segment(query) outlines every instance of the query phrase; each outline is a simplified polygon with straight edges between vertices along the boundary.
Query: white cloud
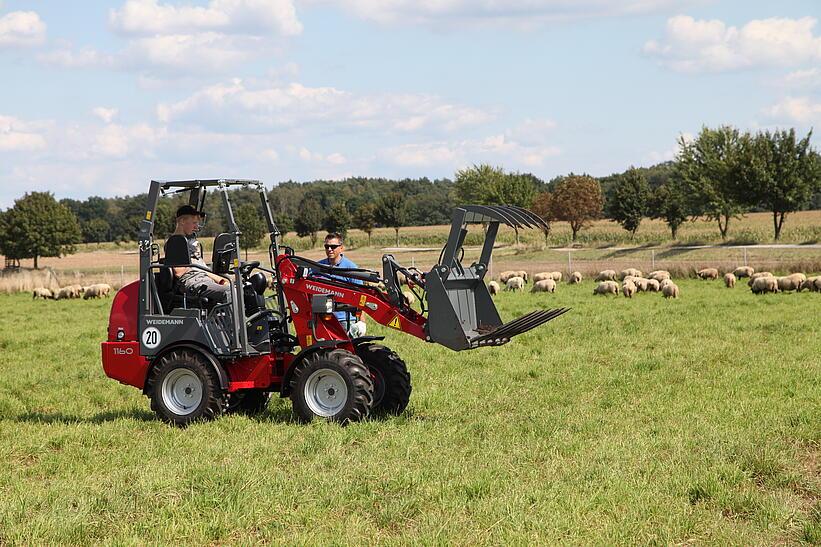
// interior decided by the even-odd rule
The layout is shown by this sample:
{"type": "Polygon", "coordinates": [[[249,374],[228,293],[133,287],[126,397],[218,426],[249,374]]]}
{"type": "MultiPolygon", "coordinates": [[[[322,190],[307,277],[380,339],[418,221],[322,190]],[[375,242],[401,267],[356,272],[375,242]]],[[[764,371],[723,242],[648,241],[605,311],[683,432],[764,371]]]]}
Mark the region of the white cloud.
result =
{"type": "Polygon", "coordinates": [[[527,146],[507,138],[502,133],[481,139],[448,142],[442,141],[399,145],[383,149],[379,156],[385,161],[403,167],[425,168],[442,167],[453,169],[476,163],[487,162],[504,164],[511,169],[525,169],[543,166],[546,159],[562,154],[557,146],[527,146]]]}
{"type": "Polygon", "coordinates": [[[693,1],[669,0],[626,0],[622,1],[606,0],[440,0],[302,0],[305,5],[337,5],[361,18],[382,24],[421,25],[433,25],[442,28],[454,25],[511,25],[517,27],[530,28],[547,24],[572,20],[635,14],[650,13],[681,4],[693,4],[693,1]]]}
{"type": "Polygon", "coordinates": [[[817,68],[812,68],[805,70],[800,70],[789,73],[784,80],[785,85],[792,88],[809,89],[817,89],[821,88],[821,69],[817,68]]]}
{"type": "Polygon", "coordinates": [[[141,69],[158,69],[162,71],[183,72],[221,71],[232,68],[238,63],[248,60],[259,53],[259,49],[253,45],[260,45],[260,39],[252,37],[236,37],[223,35],[218,33],[207,32],[193,35],[164,35],[132,40],[121,58],[124,65],[141,69]]]}
{"type": "Polygon", "coordinates": [[[118,109],[114,108],[97,107],[92,110],[93,114],[101,120],[106,123],[111,123],[114,118],[118,113],[118,109]]]}
{"type": "Polygon", "coordinates": [[[166,137],[166,132],[163,128],[158,129],[145,124],[126,126],[115,124],[108,124],[95,137],[94,142],[90,148],[93,153],[102,156],[118,158],[122,158],[135,153],[149,157],[153,156],[155,144],[166,137]]]}
{"type": "Polygon", "coordinates": [[[795,66],[821,61],[821,37],[816,37],[812,32],[818,20],[809,16],[798,19],[774,18],[750,21],[742,27],[728,26],[720,20],[697,20],[687,15],[679,15],[668,19],[665,38],[660,42],[652,39],[644,44],[643,51],[649,56],[658,58],[662,64],[681,72],[723,71],[762,66],[795,66]]]}
{"type": "Polygon", "coordinates": [[[821,124],[821,102],[808,97],[786,97],[786,98],[764,110],[765,114],[777,121],[807,125],[821,124]]]}
{"type": "Polygon", "coordinates": [[[115,30],[124,34],[139,35],[188,35],[203,32],[212,32],[260,35],[275,33],[284,36],[293,36],[301,33],[303,27],[298,19],[292,0],[211,0],[206,7],[196,6],[177,6],[169,4],[161,4],[156,0],[127,0],[119,10],[110,10],[109,19],[110,23],[115,30]]]}
{"type": "Polygon", "coordinates": [[[387,94],[368,96],[360,96],[331,87],[308,87],[298,83],[251,86],[238,78],[228,82],[205,88],[187,98],[172,104],[160,104],[157,109],[158,119],[164,123],[177,123],[206,127],[220,131],[254,132],[298,128],[320,124],[327,130],[375,130],[394,133],[449,132],[486,123],[492,119],[492,115],[485,110],[449,103],[435,96],[419,94],[387,94]]]}
{"type": "Polygon", "coordinates": [[[37,129],[36,124],[28,123],[13,117],[0,115],[0,152],[27,152],[40,150],[46,148],[46,139],[37,129]]]}
{"type": "Polygon", "coordinates": [[[20,47],[33,46],[41,44],[45,41],[46,31],[46,26],[37,13],[32,11],[15,11],[7,14],[0,18],[0,48],[7,47],[20,47]]]}
{"type": "Polygon", "coordinates": [[[118,61],[114,56],[103,54],[92,48],[88,47],[84,47],[78,50],[73,49],[71,45],[65,45],[58,49],[39,54],[36,58],[42,63],[48,65],[56,66],[69,69],[84,68],[112,68],[116,66],[118,61]]]}

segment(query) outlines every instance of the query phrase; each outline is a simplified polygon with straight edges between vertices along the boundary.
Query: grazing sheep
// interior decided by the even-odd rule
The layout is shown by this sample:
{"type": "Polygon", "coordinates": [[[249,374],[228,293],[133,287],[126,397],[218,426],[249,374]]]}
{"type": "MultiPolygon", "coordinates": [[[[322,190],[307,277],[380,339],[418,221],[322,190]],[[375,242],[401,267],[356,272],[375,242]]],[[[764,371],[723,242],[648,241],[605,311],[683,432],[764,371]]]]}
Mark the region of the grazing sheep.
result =
{"type": "Polygon", "coordinates": [[[74,292],[75,298],[80,298],[80,296],[84,293],[85,289],[82,285],[76,284],[75,285],[71,285],[70,287],[74,292]]]}
{"type": "Polygon", "coordinates": [[[515,290],[523,291],[525,283],[523,278],[515,276],[508,279],[506,283],[505,290],[508,291],[517,291],[515,290]]]}
{"type": "Polygon", "coordinates": [[[84,288],[85,295],[82,297],[85,299],[95,298],[99,298],[104,296],[108,297],[112,289],[110,285],[103,283],[99,284],[95,284],[84,288]]]}
{"type": "Polygon", "coordinates": [[[700,279],[705,280],[713,280],[718,279],[719,273],[718,269],[714,268],[705,268],[698,271],[697,274],[700,279]]]}
{"type": "Polygon", "coordinates": [[[539,281],[535,282],[530,292],[547,292],[554,293],[556,288],[556,282],[552,279],[546,279],[539,281]]]}
{"type": "Polygon", "coordinates": [[[665,284],[662,290],[662,295],[663,293],[664,298],[671,298],[678,299],[680,292],[679,288],[676,284],[672,282],[665,284]]]}
{"type": "Polygon", "coordinates": [[[664,279],[671,279],[671,276],[669,272],[664,270],[657,270],[648,274],[648,278],[657,280],[660,284],[664,279]]]}
{"type": "Polygon", "coordinates": [[[518,272],[512,271],[504,271],[499,274],[499,282],[503,284],[506,284],[509,279],[516,276],[518,272]]]}
{"type": "Polygon", "coordinates": [[[70,287],[64,287],[59,289],[59,290],[54,296],[54,300],[68,299],[75,298],[75,290],[70,287]]]}
{"type": "Polygon", "coordinates": [[[495,281],[490,281],[488,284],[488,288],[490,295],[494,296],[498,294],[499,293],[501,289],[499,284],[495,281]]]}
{"type": "Polygon", "coordinates": [[[528,274],[527,272],[522,270],[523,271],[519,271],[515,272],[516,276],[521,277],[524,281],[526,284],[528,281],[528,274]]]}
{"type": "Polygon", "coordinates": [[[403,297],[407,304],[408,305],[412,305],[415,301],[416,299],[414,293],[410,291],[403,291],[402,293],[403,297]]]}
{"type": "Polygon", "coordinates": [[[38,287],[33,289],[33,299],[41,298],[44,299],[53,299],[54,297],[53,293],[47,288],[38,287]]]}
{"type": "Polygon", "coordinates": [[[649,292],[659,292],[660,290],[660,282],[654,279],[645,279],[646,283],[646,288],[645,290],[649,292]]]}
{"type": "Polygon", "coordinates": [[[553,279],[553,277],[552,272],[542,272],[534,274],[532,278],[534,283],[547,279],[553,279]]]}
{"type": "Polygon", "coordinates": [[[610,280],[600,282],[593,291],[594,296],[595,295],[599,294],[603,295],[612,294],[619,295],[619,288],[618,284],[614,281],[610,280]]]}
{"type": "Polygon", "coordinates": [[[773,274],[770,272],[756,272],[758,273],[753,273],[748,281],[748,286],[752,287],[753,284],[755,279],[762,277],[773,277],[773,274]]]}
{"type": "Polygon", "coordinates": [[[754,280],[752,284],[751,289],[754,294],[761,294],[769,292],[775,293],[779,292],[778,282],[776,278],[769,276],[762,276],[754,280]]]}
{"type": "Polygon", "coordinates": [[[736,275],[733,273],[726,273],[724,277],[725,286],[728,288],[733,288],[736,282],[736,275]]]}
{"type": "Polygon", "coordinates": [[[631,281],[628,280],[623,282],[622,287],[622,291],[623,295],[627,298],[631,298],[637,292],[637,288],[635,284],[631,281]]]}
{"type": "Polygon", "coordinates": [[[576,284],[581,283],[582,279],[582,275],[579,271],[575,271],[570,274],[569,281],[568,279],[569,284],[576,284]]]}
{"type": "Polygon", "coordinates": [[[789,291],[798,290],[802,283],[806,281],[806,277],[802,274],[792,274],[792,275],[775,278],[777,279],[778,289],[781,291],[789,291]]]}
{"type": "Polygon", "coordinates": [[[746,277],[751,277],[755,272],[754,268],[746,266],[741,266],[743,267],[738,267],[732,272],[735,277],[739,279],[746,277]]]}
{"type": "Polygon", "coordinates": [[[644,292],[648,290],[648,284],[649,280],[644,278],[636,277],[631,280],[635,285],[638,292],[644,292]]]}
{"type": "Polygon", "coordinates": [[[616,272],[613,270],[602,270],[593,280],[599,282],[606,281],[615,281],[616,277],[616,272]]]}
{"type": "Polygon", "coordinates": [[[619,275],[619,280],[623,281],[625,277],[629,276],[636,277],[642,277],[642,273],[640,270],[633,268],[627,268],[629,269],[622,270],[619,275]]]}
{"type": "Polygon", "coordinates": [[[799,287],[798,291],[800,292],[806,289],[812,292],[821,292],[821,276],[814,276],[802,281],[799,287]]]}
{"type": "Polygon", "coordinates": [[[660,282],[660,290],[663,292],[665,286],[672,284],[673,284],[673,281],[670,279],[665,279],[660,282]]]}

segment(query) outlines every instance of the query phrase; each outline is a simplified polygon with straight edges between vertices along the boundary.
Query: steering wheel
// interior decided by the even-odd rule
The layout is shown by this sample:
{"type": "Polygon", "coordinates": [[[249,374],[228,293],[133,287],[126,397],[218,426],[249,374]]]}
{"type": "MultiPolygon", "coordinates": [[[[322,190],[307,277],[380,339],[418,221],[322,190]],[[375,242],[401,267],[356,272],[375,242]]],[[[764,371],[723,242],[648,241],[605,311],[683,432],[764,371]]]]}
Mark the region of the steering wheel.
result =
{"type": "Polygon", "coordinates": [[[260,261],[251,261],[253,262],[248,262],[244,264],[240,267],[240,271],[243,277],[248,277],[248,276],[252,270],[260,265],[260,261]]]}

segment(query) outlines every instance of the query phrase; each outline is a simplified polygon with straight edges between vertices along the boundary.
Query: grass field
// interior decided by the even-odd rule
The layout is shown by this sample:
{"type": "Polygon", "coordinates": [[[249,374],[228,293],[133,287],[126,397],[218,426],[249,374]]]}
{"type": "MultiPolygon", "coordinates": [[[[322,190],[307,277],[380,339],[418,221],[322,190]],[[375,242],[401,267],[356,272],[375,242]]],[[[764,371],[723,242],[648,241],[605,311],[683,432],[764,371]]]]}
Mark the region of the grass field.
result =
{"type": "Polygon", "coordinates": [[[276,399],[259,418],[229,416],[182,430],[157,422],[140,392],[103,376],[98,345],[105,335],[109,301],[33,301],[26,295],[0,296],[0,480],[0,544],[177,543],[401,544],[406,543],[500,544],[821,544],[821,293],[753,296],[743,284],[727,290],[718,282],[682,281],[679,301],[665,301],[657,294],[641,294],[632,300],[591,296],[593,283],[560,287],[556,295],[501,294],[496,302],[507,321],[536,307],[571,306],[573,311],[503,347],[456,353],[389,331],[386,343],[405,357],[415,381],[411,404],[403,416],[340,427],[323,423],[300,426],[291,419],[290,402],[276,399]]]}

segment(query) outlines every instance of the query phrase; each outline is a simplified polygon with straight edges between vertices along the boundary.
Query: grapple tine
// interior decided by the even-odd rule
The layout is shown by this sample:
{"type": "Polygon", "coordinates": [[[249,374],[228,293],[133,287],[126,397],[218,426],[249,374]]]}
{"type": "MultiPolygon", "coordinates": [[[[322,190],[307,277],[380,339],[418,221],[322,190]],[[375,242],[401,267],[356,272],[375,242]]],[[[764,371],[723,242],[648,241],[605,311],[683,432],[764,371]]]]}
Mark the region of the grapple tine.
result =
{"type": "Polygon", "coordinates": [[[511,216],[517,218],[522,227],[533,228],[537,227],[531,224],[532,220],[525,215],[521,213],[520,209],[514,206],[500,206],[503,207],[506,213],[511,216]]]}
{"type": "Polygon", "coordinates": [[[534,213],[526,209],[516,206],[508,206],[516,210],[525,217],[529,218],[532,223],[538,228],[549,228],[549,225],[540,217],[534,213]]]}
{"type": "Polygon", "coordinates": [[[510,322],[490,332],[477,337],[471,340],[471,344],[477,344],[489,340],[495,340],[508,339],[533,329],[561,315],[569,310],[569,308],[559,308],[547,310],[538,310],[525,315],[510,322]]]}
{"type": "Polygon", "coordinates": [[[495,206],[471,205],[461,206],[461,208],[470,213],[477,213],[488,218],[479,220],[479,222],[493,221],[502,222],[511,227],[521,227],[520,223],[515,217],[495,206]]]}

